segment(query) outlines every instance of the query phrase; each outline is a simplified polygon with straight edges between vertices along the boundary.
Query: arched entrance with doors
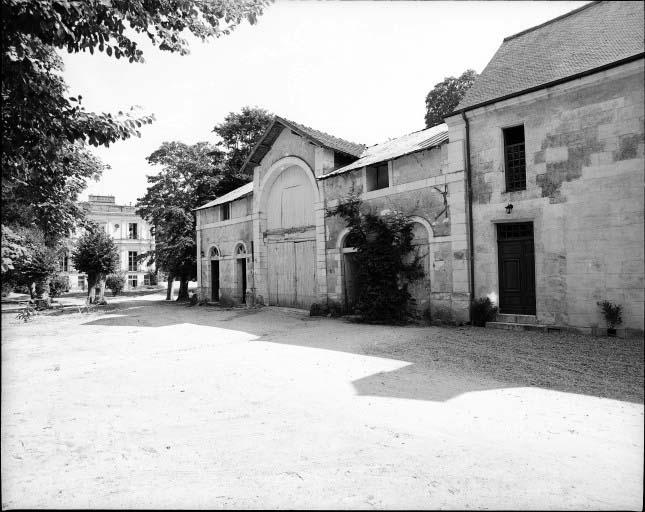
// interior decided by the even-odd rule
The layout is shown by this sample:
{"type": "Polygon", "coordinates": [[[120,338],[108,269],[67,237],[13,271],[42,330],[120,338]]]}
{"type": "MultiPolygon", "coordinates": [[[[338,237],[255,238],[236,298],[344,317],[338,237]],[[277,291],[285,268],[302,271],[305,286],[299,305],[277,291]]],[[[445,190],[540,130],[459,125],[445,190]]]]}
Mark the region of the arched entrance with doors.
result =
{"type": "Polygon", "coordinates": [[[246,247],[243,242],[239,242],[236,247],[235,252],[235,277],[236,295],[239,296],[241,303],[246,303],[247,277],[247,254],[246,247]]]}
{"type": "Polygon", "coordinates": [[[210,265],[211,287],[211,301],[215,302],[219,302],[220,274],[220,260],[221,254],[219,250],[216,246],[212,246],[209,252],[210,265]]]}
{"type": "Polygon", "coordinates": [[[272,166],[265,177],[261,188],[260,205],[261,222],[266,226],[265,235],[267,262],[267,272],[266,276],[268,303],[272,305],[307,308],[317,299],[316,270],[316,231],[314,205],[318,199],[318,190],[312,171],[304,161],[295,157],[286,157],[272,166]]]}
{"type": "Polygon", "coordinates": [[[431,295],[431,272],[432,268],[431,263],[430,245],[432,234],[431,228],[428,222],[424,219],[420,217],[412,217],[413,226],[412,231],[413,236],[412,243],[414,250],[411,257],[419,258],[419,262],[424,272],[424,277],[418,279],[409,283],[408,290],[411,296],[413,305],[419,310],[423,310],[429,303],[431,295]]]}
{"type": "Polygon", "coordinates": [[[349,228],[343,232],[339,238],[339,246],[343,301],[343,306],[345,311],[351,313],[357,304],[359,292],[358,271],[359,270],[356,255],[357,250],[353,241],[349,228]]]}

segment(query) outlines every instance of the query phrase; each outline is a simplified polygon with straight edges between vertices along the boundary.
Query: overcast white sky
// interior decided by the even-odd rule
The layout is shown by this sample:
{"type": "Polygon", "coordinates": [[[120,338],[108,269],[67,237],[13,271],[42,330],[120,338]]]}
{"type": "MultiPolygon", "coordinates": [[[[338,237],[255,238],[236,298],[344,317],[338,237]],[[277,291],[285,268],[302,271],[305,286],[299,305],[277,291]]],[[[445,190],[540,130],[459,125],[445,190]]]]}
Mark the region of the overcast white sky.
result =
{"type": "Polygon", "coordinates": [[[481,72],[505,37],[577,8],[587,2],[292,2],[279,1],[268,7],[255,26],[241,25],[232,35],[205,43],[193,41],[190,55],[179,56],[144,45],[145,64],[134,64],[97,54],[64,55],[65,75],[71,94],[81,94],[88,110],[114,112],[138,105],[158,119],[142,129],[142,136],[94,151],[110,167],[99,182],[91,182],[85,194],[114,194],[118,203],[135,203],[147,190],[146,175],[157,172],[144,159],[165,141],[177,140],[188,143],[216,140],[211,129],[229,113],[246,105],[259,106],[284,117],[349,140],[369,145],[424,128],[425,97],[429,90],[446,76],[457,76],[469,67],[481,72]]]}

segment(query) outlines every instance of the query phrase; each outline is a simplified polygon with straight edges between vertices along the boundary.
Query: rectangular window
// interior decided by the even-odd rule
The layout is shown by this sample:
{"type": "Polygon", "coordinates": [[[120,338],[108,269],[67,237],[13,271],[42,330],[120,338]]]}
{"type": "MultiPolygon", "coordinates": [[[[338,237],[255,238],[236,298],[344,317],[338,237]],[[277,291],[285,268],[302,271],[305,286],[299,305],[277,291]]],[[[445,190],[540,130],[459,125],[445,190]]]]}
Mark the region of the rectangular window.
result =
{"type": "Polygon", "coordinates": [[[138,253],[135,251],[129,251],[128,254],[128,271],[138,271],[138,263],[137,259],[138,253]]]}
{"type": "Polygon", "coordinates": [[[128,275],[128,284],[129,288],[136,288],[138,284],[138,280],[137,275],[128,275]]]}
{"type": "Polygon", "coordinates": [[[145,274],[144,277],[144,285],[148,286],[151,285],[151,278],[150,274],[145,274]]]}
{"type": "Polygon", "coordinates": [[[138,224],[136,223],[129,223],[128,225],[129,227],[128,238],[131,239],[138,239],[138,224]]]}
{"type": "Polygon", "coordinates": [[[83,276],[78,276],[78,287],[82,289],[83,290],[85,290],[85,277],[83,276]]]}
{"type": "Polygon", "coordinates": [[[377,190],[389,187],[388,162],[373,166],[368,166],[366,169],[366,185],[367,191],[377,190]]]}
{"type": "Polygon", "coordinates": [[[59,262],[59,270],[63,272],[68,272],[69,270],[69,258],[66,254],[62,256],[59,262]]]}
{"type": "Polygon", "coordinates": [[[230,209],[231,205],[230,203],[225,203],[221,205],[221,210],[222,214],[221,215],[221,220],[223,221],[228,220],[230,219],[231,207],[230,209]]]}
{"type": "Polygon", "coordinates": [[[526,174],[525,151],[525,142],[524,125],[503,129],[505,166],[506,188],[507,192],[526,189],[526,174]]]}

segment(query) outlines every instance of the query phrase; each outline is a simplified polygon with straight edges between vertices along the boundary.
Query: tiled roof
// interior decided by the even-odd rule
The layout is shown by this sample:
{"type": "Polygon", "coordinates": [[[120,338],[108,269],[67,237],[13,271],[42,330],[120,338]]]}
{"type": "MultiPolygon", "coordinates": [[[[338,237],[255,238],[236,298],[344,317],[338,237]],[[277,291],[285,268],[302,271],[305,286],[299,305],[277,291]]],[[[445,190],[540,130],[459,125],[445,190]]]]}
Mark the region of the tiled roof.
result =
{"type": "Polygon", "coordinates": [[[365,145],[351,142],[294,122],[280,117],[276,117],[276,120],[288,126],[296,131],[300,131],[304,135],[318,142],[322,145],[329,148],[352,156],[359,157],[365,148],[365,145]]]}
{"type": "Polygon", "coordinates": [[[286,127],[317,144],[345,154],[353,157],[358,158],[365,148],[364,145],[351,142],[311,128],[278,116],[276,116],[265,132],[261,139],[256,144],[248,158],[242,166],[241,171],[245,172],[249,171],[248,167],[254,167],[260,163],[282,131],[286,127]]]}
{"type": "Polygon", "coordinates": [[[363,152],[360,159],[348,165],[318,178],[319,179],[324,179],[366,166],[382,162],[412,153],[434,147],[448,140],[448,128],[446,124],[441,124],[431,128],[411,133],[368,148],[363,152]]]}
{"type": "Polygon", "coordinates": [[[644,50],[643,1],[603,1],[588,4],[557,18],[504,39],[501,46],[457,107],[455,112],[544,85],[642,54],[644,50]]]}
{"type": "Polygon", "coordinates": [[[252,193],[253,191],[253,181],[246,184],[206,204],[194,209],[199,210],[212,207],[228,202],[235,200],[252,193]]]}

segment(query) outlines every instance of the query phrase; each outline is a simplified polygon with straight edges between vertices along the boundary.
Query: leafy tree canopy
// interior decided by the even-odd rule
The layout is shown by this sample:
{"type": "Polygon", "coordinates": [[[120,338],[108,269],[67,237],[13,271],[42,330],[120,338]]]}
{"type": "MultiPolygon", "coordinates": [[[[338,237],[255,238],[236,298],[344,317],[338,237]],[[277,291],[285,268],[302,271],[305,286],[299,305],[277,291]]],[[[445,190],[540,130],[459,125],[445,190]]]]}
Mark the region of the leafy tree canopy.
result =
{"type": "Polygon", "coordinates": [[[426,108],[425,123],[427,128],[435,126],[442,123],[445,116],[449,115],[457,106],[468,90],[473,84],[478,75],[474,70],[468,69],[459,77],[447,77],[441,82],[435,85],[426,98],[426,108]]]}
{"type": "Polygon", "coordinates": [[[118,59],[122,57],[132,62],[143,62],[143,55],[134,38],[136,33],[145,34],[159,49],[184,54],[188,52],[187,42],[181,35],[188,32],[201,39],[227,34],[245,19],[254,24],[266,4],[267,0],[179,0],[159,2],[115,0],[2,0],[0,21],[2,52],[2,199],[7,212],[2,223],[40,226],[48,235],[48,244],[67,234],[71,226],[80,219],[81,211],[72,204],[88,178],[96,178],[105,167],[85,150],[85,145],[106,145],[138,134],[141,126],[152,121],[154,117],[140,114],[133,110],[117,114],[88,112],[83,108],[81,96],[70,96],[62,76],[62,62],[55,50],[102,52],[118,59]]]}
{"type": "Polygon", "coordinates": [[[71,259],[76,269],[80,272],[86,273],[88,277],[88,294],[93,297],[95,286],[98,281],[108,275],[117,271],[119,264],[119,256],[116,244],[110,235],[94,223],[90,223],[85,231],[79,238],[71,255],[71,259]]]}

